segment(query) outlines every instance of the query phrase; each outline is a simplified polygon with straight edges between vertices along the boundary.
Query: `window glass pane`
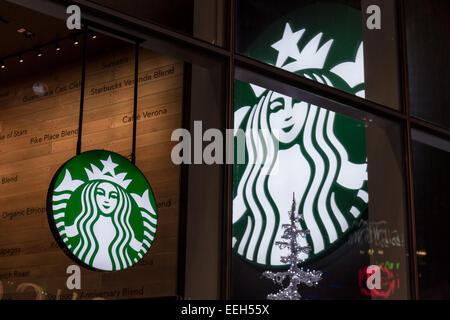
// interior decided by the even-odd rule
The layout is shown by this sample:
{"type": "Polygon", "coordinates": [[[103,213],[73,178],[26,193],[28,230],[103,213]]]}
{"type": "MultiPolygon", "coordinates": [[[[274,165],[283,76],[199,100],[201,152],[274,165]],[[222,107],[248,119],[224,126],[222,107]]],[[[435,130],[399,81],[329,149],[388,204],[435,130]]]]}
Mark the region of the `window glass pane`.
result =
{"type": "MultiPolygon", "coordinates": [[[[143,260],[143,264],[140,268],[140,274],[135,270],[129,275],[137,284],[147,282],[148,294],[154,297],[171,296],[178,294],[178,272],[182,272],[182,264],[178,259],[180,250],[185,250],[178,248],[179,236],[180,205],[179,201],[180,193],[180,166],[175,165],[171,159],[171,150],[176,143],[171,141],[171,136],[173,131],[183,126],[182,120],[184,80],[184,62],[148,49],[141,48],[139,56],[139,74],[137,127],[136,146],[136,164],[151,183],[152,189],[155,194],[158,211],[158,221],[157,238],[152,245],[151,252],[143,260]]],[[[122,117],[122,123],[128,122],[131,127],[127,113],[127,121],[122,117]]]]}
{"type": "MultiPolygon", "coordinates": [[[[132,116],[134,91],[135,48],[134,44],[119,40],[97,32],[89,34],[88,39],[86,69],[85,92],[84,103],[82,137],[82,152],[99,149],[107,149],[129,157],[131,153],[132,143],[132,129],[131,122],[123,123],[124,115],[132,116]]],[[[70,146],[65,144],[66,148],[70,146]]]]}
{"type": "Polygon", "coordinates": [[[395,5],[392,1],[280,1],[282,2],[245,0],[236,2],[237,8],[236,37],[236,49],[239,53],[316,81],[396,109],[400,109],[398,87],[397,41],[395,5]],[[381,22],[380,14],[384,17],[381,22]]]}
{"type": "Polygon", "coordinates": [[[0,280],[0,299],[55,299],[59,288],[64,291],[60,298],[71,299],[73,294],[64,286],[67,278],[66,269],[71,262],[58,246],[50,230],[46,213],[48,188],[55,172],[62,164],[76,154],[76,141],[78,126],[80,99],[82,48],[83,44],[82,37],[77,37],[78,45],[71,36],[65,26],[65,22],[1,1],[1,16],[9,21],[0,31],[4,43],[11,45],[1,47],[2,53],[15,54],[22,52],[20,61],[17,55],[3,60],[7,68],[0,70],[0,178],[0,280]],[[30,39],[14,30],[18,26],[23,26],[34,34],[30,39]],[[61,148],[65,143],[69,148],[61,148]]]}
{"type": "Polygon", "coordinates": [[[448,107],[450,103],[448,62],[449,50],[447,36],[450,32],[450,27],[448,21],[448,13],[450,9],[450,2],[443,0],[432,0],[426,1],[413,0],[405,2],[406,25],[409,93],[411,114],[420,118],[450,129],[450,112],[448,107]]]}
{"type": "Polygon", "coordinates": [[[142,20],[152,22],[171,29],[178,32],[190,35],[218,46],[226,46],[224,28],[226,18],[227,2],[222,0],[134,0],[132,6],[127,0],[91,0],[90,2],[106,7],[142,20]]]}
{"type": "MultiPolygon", "coordinates": [[[[194,121],[201,121],[203,130],[222,128],[225,121],[225,66],[223,61],[206,54],[188,52],[173,44],[155,47],[151,37],[142,43],[139,53],[136,153],[136,166],[150,183],[158,213],[156,235],[151,217],[139,211],[153,233],[145,236],[154,239],[146,255],[133,266],[124,270],[107,272],[94,270],[63,252],[71,249],[55,239],[48,216],[51,210],[67,211],[59,202],[57,209],[47,199],[49,186],[55,173],[67,161],[76,155],[82,80],[82,35],[68,31],[64,20],[57,20],[25,8],[11,5],[6,18],[10,21],[25,21],[34,34],[31,38],[21,35],[13,28],[0,30],[11,43],[11,48],[1,48],[6,67],[0,71],[0,299],[122,299],[184,296],[190,299],[218,298],[220,290],[220,240],[223,211],[223,165],[180,166],[171,159],[174,146],[185,143],[172,138],[174,132],[194,132],[194,121]],[[79,265],[81,287],[67,288],[67,267],[79,265]],[[44,54],[39,58],[37,48],[44,54]]],[[[88,32],[85,88],[81,143],[82,152],[106,149],[130,159],[132,148],[135,59],[135,43],[113,37],[114,31],[108,29],[108,35],[100,31],[101,26],[88,32]]],[[[122,173],[107,159],[96,159],[98,167],[89,169],[108,181],[122,173]]],[[[136,248],[148,245],[136,234],[123,242],[131,259],[138,256],[136,248]]],[[[100,211],[110,206],[95,195],[94,209],[90,211],[97,220],[90,225],[95,228],[100,211]]],[[[105,241],[91,252],[94,261],[100,253],[112,260],[105,241]]],[[[127,199],[142,208],[143,195],[135,193],[128,198],[122,195],[118,199],[127,199]]],[[[75,229],[66,224],[55,228],[73,235],[75,229]]],[[[83,166],[75,179],[91,179],[83,166]]],[[[68,241],[77,242],[79,232],[68,241]]],[[[187,153],[197,156],[194,151],[185,149],[187,153]]],[[[202,139],[203,131],[195,136],[202,139]]]]}
{"type": "Polygon", "coordinates": [[[316,287],[299,286],[299,293],[306,299],[407,299],[409,295],[407,245],[407,232],[405,220],[404,180],[401,127],[397,124],[379,119],[369,115],[353,114],[353,118],[308,103],[300,94],[294,98],[237,80],[235,86],[234,129],[238,129],[235,140],[235,163],[233,172],[232,299],[262,299],[282,288],[262,276],[264,271],[285,272],[290,264],[284,258],[292,252],[287,245],[278,245],[283,241],[289,243],[292,237],[286,235],[290,221],[289,213],[295,196],[295,214],[303,214],[304,220],[295,223],[297,230],[310,230],[306,237],[296,237],[300,246],[310,246],[312,251],[299,253],[299,265],[305,269],[321,270],[324,274],[316,287]],[[371,267],[377,270],[373,283],[367,284],[371,274],[371,267]]]}
{"type": "MultiPolygon", "coordinates": [[[[140,49],[139,62],[139,75],[136,150],[136,165],[150,183],[157,202],[159,220],[157,222],[158,241],[153,242],[148,254],[135,267],[116,273],[100,273],[96,271],[84,271],[84,274],[100,281],[102,290],[114,292],[119,287],[127,288],[128,293],[121,298],[135,298],[173,296],[177,295],[178,249],[178,233],[180,169],[171,162],[170,153],[173,143],[169,143],[172,131],[182,126],[181,118],[183,91],[183,62],[147,49],[140,49]]],[[[83,122],[82,151],[104,149],[116,152],[131,160],[133,137],[133,112],[135,57],[135,45],[96,32],[93,40],[93,34],[89,36],[86,72],[86,89],[83,122]]],[[[85,290],[98,291],[99,283],[93,282],[85,290]]],[[[71,146],[65,143],[66,149],[71,146]]]]}
{"type": "MultiPolygon", "coordinates": [[[[182,126],[182,112],[184,92],[184,62],[148,49],[140,48],[136,153],[136,165],[150,183],[158,207],[157,239],[142,260],[132,267],[118,272],[105,272],[91,269],[66,255],[52,233],[47,216],[47,193],[54,174],[67,161],[76,155],[80,107],[83,34],[69,34],[64,21],[60,21],[19,6],[10,5],[8,19],[24,21],[25,17],[34,16],[26,25],[35,35],[30,39],[23,36],[13,41],[8,55],[18,54],[4,59],[6,67],[0,71],[0,208],[0,299],[125,299],[176,296],[179,292],[178,274],[183,263],[178,262],[180,167],[171,162],[171,132],[182,126]],[[69,265],[80,265],[80,286],[73,289],[66,287],[69,265]]],[[[133,110],[135,63],[135,44],[106,35],[100,32],[88,30],[84,108],[82,126],[82,152],[93,150],[109,150],[131,159],[133,136],[133,110]]],[[[105,247],[100,240],[93,254],[94,262],[105,247]]],[[[6,39],[15,39],[17,30],[5,30],[6,39]]],[[[69,244],[78,241],[75,236],[70,236],[69,244]]],[[[99,214],[93,224],[94,236],[99,214]]],[[[107,239],[103,230],[101,239],[107,239]]],[[[70,227],[66,222],[66,235],[70,227]]],[[[117,167],[111,171],[117,173],[117,167]]]]}
{"type": "Polygon", "coordinates": [[[416,238],[416,254],[418,265],[419,293],[420,299],[450,299],[450,279],[447,272],[450,266],[450,257],[448,248],[450,244],[449,230],[450,220],[449,216],[450,206],[448,195],[450,191],[450,170],[448,165],[450,160],[450,146],[449,142],[438,139],[416,131],[412,134],[415,140],[412,144],[415,214],[416,238]]]}

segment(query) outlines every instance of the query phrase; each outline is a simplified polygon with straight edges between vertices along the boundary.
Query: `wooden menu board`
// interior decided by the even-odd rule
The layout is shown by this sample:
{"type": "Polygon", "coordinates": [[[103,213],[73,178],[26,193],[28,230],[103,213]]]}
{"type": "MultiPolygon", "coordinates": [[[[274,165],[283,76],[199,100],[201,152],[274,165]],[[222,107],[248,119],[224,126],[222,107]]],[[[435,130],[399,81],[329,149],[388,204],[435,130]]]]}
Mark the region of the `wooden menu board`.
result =
{"type": "MultiPolygon", "coordinates": [[[[116,272],[98,272],[81,268],[81,289],[70,290],[66,287],[67,267],[76,263],[65,255],[55,242],[47,222],[46,209],[46,194],[53,175],[60,166],[76,154],[79,115],[81,62],[57,67],[26,79],[0,86],[0,299],[90,299],[94,298],[119,299],[170,296],[176,295],[177,273],[179,190],[180,170],[170,159],[171,149],[175,143],[170,141],[171,132],[182,125],[183,63],[166,56],[141,48],[139,70],[136,164],[150,182],[158,204],[158,227],[155,240],[145,258],[132,268],[116,272]],[[37,78],[48,86],[48,95],[41,97],[35,96],[31,88],[37,78]]],[[[132,120],[134,81],[134,47],[130,46],[89,57],[87,61],[82,143],[82,150],[105,149],[130,157],[132,144],[132,120]]]]}

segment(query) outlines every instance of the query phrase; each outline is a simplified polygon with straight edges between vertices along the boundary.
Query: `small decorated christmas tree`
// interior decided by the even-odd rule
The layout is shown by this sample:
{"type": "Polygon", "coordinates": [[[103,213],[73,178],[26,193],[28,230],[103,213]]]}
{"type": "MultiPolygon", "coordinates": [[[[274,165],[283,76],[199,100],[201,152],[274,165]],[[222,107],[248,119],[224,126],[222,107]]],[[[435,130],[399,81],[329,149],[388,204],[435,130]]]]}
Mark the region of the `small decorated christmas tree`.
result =
{"type": "Polygon", "coordinates": [[[298,219],[303,220],[303,214],[298,215],[295,211],[295,193],[294,195],[291,210],[289,213],[290,223],[281,225],[284,230],[282,238],[287,240],[274,242],[280,249],[289,248],[291,254],[281,257],[281,262],[290,264],[289,270],[282,272],[277,272],[267,271],[263,272],[263,276],[274,281],[274,283],[284,286],[276,294],[267,294],[267,299],[272,300],[300,300],[301,296],[298,291],[298,285],[305,284],[310,287],[317,284],[322,278],[322,272],[313,270],[305,270],[297,265],[303,261],[299,256],[302,253],[307,253],[312,249],[308,246],[301,246],[297,241],[299,236],[304,238],[309,232],[309,230],[303,230],[298,227],[296,223],[298,219]],[[285,288],[283,283],[285,279],[289,279],[289,285],[285,288]]]}

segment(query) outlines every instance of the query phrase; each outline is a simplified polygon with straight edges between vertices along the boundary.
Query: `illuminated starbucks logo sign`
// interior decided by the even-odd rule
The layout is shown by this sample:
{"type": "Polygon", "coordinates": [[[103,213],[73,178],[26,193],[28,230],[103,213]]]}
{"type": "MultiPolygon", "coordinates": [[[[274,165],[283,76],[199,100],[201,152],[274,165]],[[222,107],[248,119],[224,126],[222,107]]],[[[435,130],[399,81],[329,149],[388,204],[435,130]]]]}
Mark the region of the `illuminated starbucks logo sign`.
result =
{"type": "MultiPolygon", "coordinates": [[[[306,261],[319,257],[338,245],[367,210],[368,204],[367,162],[365,124],[361,122],[319,107],[251,84],[237,81],[235,95],[234,129],[241,129],[247,133],[257,130],[269,130],[273,138],[256,134],[245,134],[246,163],[234,165],[233,204],[233,250],[247,262],[268,266],[282,266],[281,257],[289,254],[289,248],[280,249],[275,243],[283,240],[283,225],[289,224],[289,213],[293,192],[297,200],[296,211],[304,215],[304,221],[299,221],[299,228],[311,230],[307,238],[299,238],[299,244],[303,246],[309,245],[313,249],[308,253],[299,253],[300,258],[306,261]]],[[[361,39],[360,14],[337,6],[321,7],[321,14],[328,14],[330,18],[322,24],[329,24],[322,29],[308,14],[308,8],[300,10],[300,14],[289,20],[276,23],[247,50],[249,55],[286,70],[330,86],[364,97],[364,79],[363,46],[361,39]],[[344,30],[332,24],[343,10],[346,23],[344,30]]]]}
{"type": "Polygon", "coordinates": [[[143,174],[131,163],[125,158],[115,153],[101,150],[95,150],[80,154],[68,161],[58,170],[51,183],[47,198],[48,206],[48,218],[50,226],[56,239],[67,255],[79,263],[90,268],[103,271],[114,271],[127,268],[137,263],[148,251],[154,239],[157,226],[157,216],[156,203],[150,186],[143,174]]]}

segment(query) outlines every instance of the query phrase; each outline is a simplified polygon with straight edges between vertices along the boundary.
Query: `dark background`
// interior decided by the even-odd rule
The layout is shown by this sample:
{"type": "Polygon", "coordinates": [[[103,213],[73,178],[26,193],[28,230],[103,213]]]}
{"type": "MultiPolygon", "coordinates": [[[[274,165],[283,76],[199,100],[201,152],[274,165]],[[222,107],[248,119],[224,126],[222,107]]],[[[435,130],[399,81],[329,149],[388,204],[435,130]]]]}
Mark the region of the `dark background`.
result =
{"type": "Polygon", "coordinates": [[[450,238],[449,234],[450,220],[450,153],[413,140],[412,146],[414,185],[415,215],[417,251],[427,252],[425,256],[417,255],[419,279],[419,291],[421,299],[450,299],[450,279],[449,275],[450,265],[450,238]]]}
{"type": "Polygon", "coordinates": [[[361,0],[355,0],[285,0],[281,1],[265,0],[236,0],[236,17],[235,21],[236,25],[235,29],[236,31],[236,51],[240,53],[246,52],[247,48],[264,29],[274,21],[296,9],[312,4],[323,3],[338,3],[348,5],[360,10],[361,8],[361,0]]]}
{"type": "Polygon", "coordinates": [[[409,92],[411,115],[433,123],[443,127],[450,128],[450,89],[449,73],[450,65],[450,43],[449,39],[450,29],[449,19],[450,9],[450,1],[446,0],[405,0],[407,54],[409,79],[409,92]]]}
{"type": "Polygon", "coordinates": [[[118,11],[131,16],[167,27],[179,32],[192,35],[193,30],[194,0],[91,0],[89,1],[118,11]]]}

